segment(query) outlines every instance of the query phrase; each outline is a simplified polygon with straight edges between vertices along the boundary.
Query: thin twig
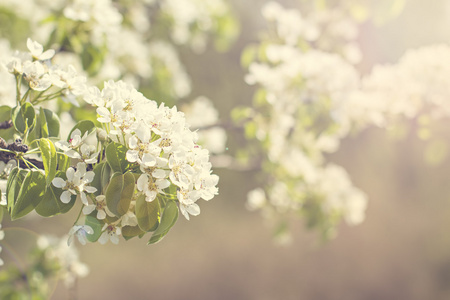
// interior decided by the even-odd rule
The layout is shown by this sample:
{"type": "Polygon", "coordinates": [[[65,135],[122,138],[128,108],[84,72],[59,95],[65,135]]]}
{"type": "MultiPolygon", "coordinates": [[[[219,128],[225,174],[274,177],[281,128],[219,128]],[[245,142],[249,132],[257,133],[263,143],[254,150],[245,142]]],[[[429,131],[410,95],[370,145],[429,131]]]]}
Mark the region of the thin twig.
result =
{"type": "Polygon", "coordinates": [[[261,158],[257,157],[253,159],[246,163],[242,163],[238,161],[233,157],[229,155],[211,155],[210,160],[214,168],[223,168],[232,170],[237,171],[256,171],[261,170],[262,166],[262,162],[261,158]]]}

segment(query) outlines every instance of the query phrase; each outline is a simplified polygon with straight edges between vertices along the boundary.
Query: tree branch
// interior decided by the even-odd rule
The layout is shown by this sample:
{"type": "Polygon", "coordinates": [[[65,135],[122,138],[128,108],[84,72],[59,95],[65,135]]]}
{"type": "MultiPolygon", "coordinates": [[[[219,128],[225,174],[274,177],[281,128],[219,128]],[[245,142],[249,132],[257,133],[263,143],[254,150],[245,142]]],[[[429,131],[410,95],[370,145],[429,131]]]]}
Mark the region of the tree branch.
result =
{"type": "Polygon", "coordinates": [[[13,125],[13,124],[11,120],[6,120],[8,121],[0,122],[0,129],[8,129],[12,127],[13,125]]]}
{"type": "Polygon", "coordinates": [[[252,120],[252,118],[248,118],[246,119],[241,121],[240,124],[236,124],[236,123],[230,120],[225,121],[207,125],[198,127],[192,127],[191,130],[193,131],[197,130],[200,131],[218,127],[218,128],[222,128],[226,130],[243,130],[243,127],[246,122],[252,120]]]}
{"type": "MultiPolygon", "coordinates": [[[[11,160],[14,160],[16,157],[16,153],[19,152],[26,153],[28,150],[28,146],[22,143],[22,139],[17,139],[12,143],[8,144],[4,139],[0,137],[0,148],[12,151],[13,152],[0,151],[0,160],[6,164],[11,160]]],[[[43,162],[35,159],[25,159],[31,163],[38,168],[44,170],[43,162]]],[[[26,169],[30,168],[23,160],[19,160],[19,167],[26,169]]]]}

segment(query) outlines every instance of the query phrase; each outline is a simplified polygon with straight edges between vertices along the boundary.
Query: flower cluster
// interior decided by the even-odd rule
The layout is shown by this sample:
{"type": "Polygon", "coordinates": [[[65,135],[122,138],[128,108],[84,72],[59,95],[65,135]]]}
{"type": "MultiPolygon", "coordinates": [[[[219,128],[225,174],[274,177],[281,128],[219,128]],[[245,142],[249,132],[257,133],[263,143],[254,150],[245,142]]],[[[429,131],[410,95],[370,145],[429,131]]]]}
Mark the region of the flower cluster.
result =
{"type": "Polygon", "coordinates": [[[336,151],[341,141],[349,132],[359,130],[372,124],[389,129],[400,120],[406,118],[417,118],[419,125],[419,137],[425,139],[430,136],[428,128],[430,120],[450,115],[445,101],[450,93],[448,82],[449,64],[442,63],[450,59],[450,48],[445,45],[436,45],[408,51],[396,64],[375,66],[369,75],[362,77],[354,66],[361,60],[361,54],[356,42],[359,18],[355,11],[369,12],[369,8],[347,2],[335,3],[331,1],[322,9],[305,4],[301,13],[295,9],[287,9],[272,1],[263,7],[262,12],[265,19],[273,25],[259,47],[249,47],[243,55],[243,62],[249,67],[246,83],[260,87],[255,96],[254,108],[236,113],[246,117],[247,135],[257,140],[267,158],[264,162],[269,184],[264,189],[258,188],[248,194],[248,209],[261,210],[264,215],[283,224],[289,212],[302,212],[310,226],[316,226],[327,235],[333,234],[333,229],[342,217],[349,224],[357,224],[363,221],[367,202],[365,194],[353,186],[345,169],[328,162],[324,153],[336,151]]]}
{"type": "Polygon", "coordinates": [[[359,33],[358,21],[352,14],[351,3],[325,4],[321,9],[317,7],[312,7],[305,3],[305,7],[301,10],[307,13],[303,15],[298,9],[287,9],[277,2],[268,2],[262,9],[262,16],[269,22],[273,22],[275,30],[274,34],[281,40],[281,44],[292,46],[299,46],[304,49],[314,49],[337,54],[341,56],[346,60],[353,64],[359,63],[362,58],[360,47],[355,41],[359,33]]]}
{"type": "Polygon", "coordinates": [[[24,102],[31,92],[39,92],[29,101],[32,103],[37,103],[61,97],[66,100],[77,106],[76,97],[84,93],[86,78],[77,74],[74,68],[70,64],[67,68],[59,65],[50,65],[50,59],[55,55],[55,51],[51,49],[44,52],[42,45],[28,38],[27,45],[29,52],[15,52],[5,66],[10,73],[21,79],[18,84],[18,92],[16,95],[17,102],[24,102]],[[27,85],[21,85],[22,82],[27,85]],[[23,97],[19,98],[22,93],[23,97]]]}
{"type": "Polygon", "coordinates": [[[71,20],[83,22],[92,29],[90,40],[93,43],[102,44],[105,34],[107,38],[112,38],[115,33],[119,31],[122,21],[122,16],[111,0],[88,1],[84,0],[72,0],[63,9],[63,13],[66,18],[71,20]]]}
{"type": "Polygon", "coordinates": [[[9,58],[11,58],[13,53],[11,49],[8,41],[0,38],[0,58],[1,56],[0,63],[0,79],[3,84],[0,87],[0,100],[3,105],[13,106],[15,105],[16,93],[15,80],[8,71],[5,66],[9,62],[9,58]]]}
{"type": "MultiPolygon", "coordinates": [[[[258,188],[248,194],[248,208],[261,210],[264,216],[282,224],[292,211],[302,213],[310,226],[318,228],[326,236],[333,235],[333,229],[342,217],[350,224],[357,224],[363,220],[367,202],[366,196],[352,185],[348,175],[344,169],[327,162],[324,153],[337,151],[342,138],[347,135],[353,124],[352,116],[348,111],[350,96],[358,90],[360,85],[359,75],[354,65],[360,60],[359,50],[354,41],[358,33],[356,20],[350,18],[343,8],[338,6],[332,10],[310,9],[310,13],[303,15],[296,9],[285,9],[279,3],[271,2],[263,7],[262,14],[274,29],[262,43],[260,47],[247,49],[243,56],[244,62],[248,64],[249,73],[246,77],[246,83],[260,87],[255,96],[255,106],[248,112],[243,111],[246,115],[247,136],[257,139],[266,154],[265,168],[268,172],[269,182],[264,189],[258,188]],[[331,185],[336,178],[340,179],[340,185],[331,185]]],[[[285,237],[285,231],[280,231],[281,236],[285,237]]]]}
{"type": "Polygon", "coordinates": [[[57,177],[52,180],[52,184],[56,187],[64,190],[60,197],[61,201],[66,204],[71,201],[71,195],[80,195],[81,200],[84,205],[89,205],[85,192],[91,194],[97,191],[96,187],[87,186],[93,180],[94,176],[94,172],[90,171],[86,171],[86,164],[82,162],[77,164],[77,168],[76,172],[73,167],[69,167],[66,172],[67,180],[57,177]]]}
{"type": "Polygon", "coordinates": [[[54,50],[44,51],[43,46],[29,38],[27,44],[29,52],[17,52],[4,64],[11,76],[16,78],[16,107],[2,107],[7,129],[1,142],[0,175],[7,178],[6,201],[0,205],[6,205],[12,219],[20,218],[34,210],[39,214],[46,217],[68,212],[76,203],[78,197],[81,201],[80,212],[70,233],[70,242],[75,235],[81,243],[100,241],[101,245],[108,241],[117,244],[122,234],[126,239],[137,236],[142,236],[147,232],[155,232],[149,244],[159,241],[175,223],[179,210],[187,218],[200,214],[199,199],[210,200],[218,193],[218,176],[212,174],[208,151],[197,144],[197,133],[190,130],[183,113],[146,98],[131,85],[121,81],[108,81],[102,90],[87,86],[85,77],[77,75],[73,66],[63,67],[51,64],[51,60],[56,54],[54,50]],[[87,119],[79,122],[69,131],[68,138],[53,142],[60,138],[60,120],[51,110],[38,106],[58,98],[68,98],[74,104],[78,104],[77,96],[81,96],[96,114],[96,123],[87,119]],[[20,136],[10,143],[4,141],[20,136]]]}
{"type": "MultiPolygon", "coordinates": [[[[162,2],[162,11],[173,23],[170,34],[173,40],[176,44],[189,44],[193,50],[197,52],[201,52],[205,49],[208,35],[214,32],[219,32],[220,27],[233,31],[231,20],[229,16],[230,10],[225,1],[221,0],[212,0],[208,1],[194,0],[189,1],[179,0],[166,0],[162,2]]],[[[223,34],[233,34],[233,32],[224,32],[223,34]]]]}
{"type": "Polygon", "coordinates": [[[224,152],[226,147],[226,140],[227,138],[225,129],[214,125],[217,125],[219,121],[219,117],[218,112],[213,105],[212,101],[205,97],[199,97],[190,103],[181,107],[186,116],[186,121],[191,125],[193,129],[202,129],[198,132],[199,138],[199,143],[206,148],[212,153],[216,154],[224,152]]]}
{"type": "Polygon", "coordinates": [[[53,272],[57,271],[57,276],[63,280],[66,286],[71,287],[74,285],[77,278],[87,277],[89,270],[87,265],[79,261],[79,254],[76,248],[67,245],[67,236],[60,238],[48,235],[40,235],[37,241],[37,245],[39,250],[50,265],[50,263],[56,264],[56,268],[53,272]]]}
{"type": "Polygon", "coordinates": [[[95,88],[90,89],[84,99],[97,108],[98,121],[102,123],[112,140],[127,147],[126,158],[128,162],[138,164],[141,174],[137,181],[137,190],[146,195],[146,201],[151,202],[159,195],[166,195],[165,189],[173,185],[177,188],[176,194],[182,214],[189,220],[189,214],[198,215],[201,211],[196,203],[198,199],[210,200],[217,192],[218,176],[211,174],[211,165],[209,161],[209,152],[197,145],[197,134],[189,130],[189,126],[185,121],[184,114],[177,111],[176,107],[170,108],[162,104],[158,106],[155,102],[147,99],[130,85],[123,82],[108,81],[102,91],[95,88]]]}
{"type": "MultiPolygon", "coordinates": [[[[188,45],[196,52],[204,50],[209,39],[213,38],[217,49],[224,49],[237,31],[227,3],[223,0],[210,1],[206,4],[198,0],[180,1],[166,0],[158,1],[148,0],[134,1],[132,6],[129,0],[25,0],[21,2],[6,0],[0,3],[1,13],[9,18],[6,33],[1,28],[2,36],[12,36],[12,47],[23,36],[30,36],[27,42],[28,52],[11,52],[9,43],[0,40],[1,67],[0,72],[0,112],[2,132],[0,163],[0,176],[7,179],[7,187],[1,189],[0,213],[7,212],[13,220],[24,217],[33,211],[45,218],[66,213],[76,206],[81,210],[69,235],[69,244],[75,236],[81,242],[118,243],[121,236],[126,239],[154,232],[148,244],[158,242],[176,222],[179,210],[186,218],[201,213],[197,201],[201,199],[210,200],[217,194],[218,176],[212,174],[208,151],[197,144],[197,133],[190,131],[183,114],[175,108],[155,104],[124,82],[108,81],[102,91],[86,85],[98,85],[105,80],[120,79],[139,87],[150,97],[175,102],[191,93],[191,81],[179,57],[177,45],[188,45]],[[75,108],[82,97],[97,109],[97,121],[93,109],[75,108]],[[45,51],[43,45],[53,48],[45,51]]],[[[34,293],[34,289],[45,289],[44,276],[55,270],[68,284],[87,274],[87,267],[77,262],[78,255],[53,237],[41,237],[38,242],[42,265],[50,261],[49,270],[40,265],[35,268],[45,274],[37,273],[36,287],[30,282],[25,293],[34,293]]],[[[4,234],[0,229],[0,241],[4,234]]]]}
{"type": "Polygon", "coordinates": [[[47,40],[46,44],[62,49],[65,53],[65,59],[74,60],[73,64],[81,66],[90,75],[89,79],[94,84],[111,79],[123,79],[137,87],[144,85],[151,88],[152,95],[174,101],[189,94],[191,89],[189,76],[179,58],[175,45],[189,45],[196,51],[202,51],[210,37],[216,38],[217,48],[224,48],[236,34],[236,27],[228,4],[222,0],[204,2],[196,0],[177,1],[173,0],[155,1],[140,0],[129,6],[129,1],[119,0],[90,0],[24,1],[18,4],[14,1],[6,0],[0,5],[28,22],[31,32],[27,34],[38,40],[47,40]],[[171,40],[166,39],[170,36],[171,40]]]}
{"type": "Polygon", "coordinates": [[[267,45],[266,50],[267,62],[255,62],[250,65],[248,74],[246,78],[247,83],[262,86],[265,92],[265,100],[273,111],[269,119],[259,119],[257,137],[263,141],[267,136],[276,141],[270,145],[269,156],[272,160],[277,160],[285,142],[293,127],[298,126],[297,114],[301,113],[311,115],[312,111],[302,111],[305,106],[321,106],[326,108],[316,114],[330,114],[329,122],[336,126],[330,130],[321,132],[316,138],[321,140],[320,144],[326,149],[328,144],[337,144],[340,138],[347,133],[350,121],[343,108],[348,99],[348,95],[357,89],[359,84],[359,79],[355,68],[337,55],[315,50],[304,53],[300,50],[286,45],[267,45]],[[325,139],[329,140],[324,144],[325,139]]]}
{"type": "Polygon", "coordinates": [[[450,65],[442,62],[450,60],[450,47],[446,45],[432,45],[413,50],[409,50],[396,64],[375,66],[370,74],[362,79],[361,88],[350,96],[348,103],[345,108],[350,118],[359,123],[374,124],[381,127],[387,127],[393,122],[400,118],[413,118],[426,115],[432,118],[439,118],[448,116],[450,112],[446,103],[450,92],[450,88],[447,81],[447,75],[450,71],[450,65]]]}
{"type": "MultiPolygon", "coordinates": [[[[50,235],[34,235],[29,237],[33,239],[35,244],[23,245],[19,252],[26,250],[28,254],[25,261],[18,263],[16,253],[11,253],[11,256],[0,269],[2,280],[0,283],[0,298],[7,299],[8,297],[19,298],[31,295],[40,299],[49,299],[54,292],[55,284],[55,280],[62,280],[67,289],[73,289],[76,285],[77,280],[87,276],[89,272],[88,266],[80,261],[78,250],[73,245],[70,247],[66,244],[67,235],[60,238],[50,235]]],[[[13,235],[9,236],[11,244],[15,244],[13,235]]]]}

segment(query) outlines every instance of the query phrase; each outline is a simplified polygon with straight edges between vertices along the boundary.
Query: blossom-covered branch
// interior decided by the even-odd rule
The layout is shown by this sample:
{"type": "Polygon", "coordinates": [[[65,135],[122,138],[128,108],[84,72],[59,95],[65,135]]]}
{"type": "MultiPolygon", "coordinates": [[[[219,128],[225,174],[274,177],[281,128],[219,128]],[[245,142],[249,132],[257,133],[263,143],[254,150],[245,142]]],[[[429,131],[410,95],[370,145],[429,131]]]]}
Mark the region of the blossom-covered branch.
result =
{"type": "Polygon", "coordinates": [[[127,239],[137,236],[142,236],[147,232],[155,232],[148,243],[155,243],[162,239],[174,224],[180,211],[187,219],[200,213],[200,208],[196,202],[200,199],[211,200],[217,193],[218,176],[212,174],[208,151],[197,144],[197,133],[190,130],[183,114],[174,107],[170,108],[146,98],[129,84],[122,82],[107,81],[103,90],[85,85],[86,79],[78,75],[72,65],[67,68],[51,64],[50,59],[56,54],[49,50],[45,51],[41,45],[29,39],[27,43],[30,53],[16,53],[7,64],[9,72],[15,76],[17,88],[16,106],[12,108],[4,107],[13,123],[9,136],[23,136],[10,143],[0,140],[0,160],[6,163],[18,161],[20,165],[9,168],[6,197],[8,209],[12,219],[21,218],[33,210],[44,217],[68,212],[72,208],[79,196],[85,218],[78,217],[70,235],[77,235],[82,244],[86,241],[104,243],[110,240],[117,244],[121,235],[127,239]],[[97,111],[97,123],[87,120],[80,121],[72,129],[67,138],[54,143],[59,134],[60,125],[58,119],[50,110],[36,106],[60,96],[74,103],[78,94],[97,111]],[[33,155],[37,155],[42,160],[37,160],[33,155]],[[12,189],[19,191],[13,194],[12,189]]]}

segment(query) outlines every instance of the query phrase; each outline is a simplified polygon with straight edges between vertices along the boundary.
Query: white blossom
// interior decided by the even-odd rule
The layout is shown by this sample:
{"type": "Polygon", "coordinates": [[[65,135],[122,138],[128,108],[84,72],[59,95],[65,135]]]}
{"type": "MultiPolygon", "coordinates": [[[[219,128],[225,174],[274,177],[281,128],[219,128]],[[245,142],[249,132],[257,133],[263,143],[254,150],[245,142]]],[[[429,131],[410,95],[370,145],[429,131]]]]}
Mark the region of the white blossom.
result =
{"type": "Polygon", "coordinates": [[[100,195],[95,198],[95,203],[84,206],[82,211],[85,215],[89,215],[91,213],[95,210],[97,210],[97,216],[96,214],[97,219],[101,220],[105,219],[107,215],[110,216],[114,216],[114,214],[108,209],[105,198],[106,199],[105,195],[100,195]]]}
{"type": "MultiPolygon", "coordinates": [[[[58,277],[62,279],[67,287],[73,287],[76,279],[87,276],[89,272],[89,267],[85,264],[80,262],[79,258],[79,254],[77,250],[73,245],[69,247],[66,242],[67,236],[61,238],[57,238],[53,236],[42,235],[38,237],[37,244],[38,248],[44,252],[45,257],[54,263],[59,267],[56,270],[58,277]]],[[[79,226],[85,228],[86,231],[91,232],[93,230],[88,226],[79,226]]],[[[84,230],[79,228],[75,232],[81,232],[84,230]]],[[[76,236],[84,236],[85,232],[82,234],[76,236]]]]}
{"type": "MultiPolygon", "coordinates": [[[[170,186],[170,181],[164,178],[156,178],[154,177],[150,174],[141,174],[137,181],[137,189],[142,192],[146,195],[146,202],[150,202],[154,200],[158,194],[163,193],[164,189],[170,186]]],[[[158,171],[154,171],[155,174],[158,171]]]]}
{"type": "Polygon", "coordinates": [[[43,46],[37,42],[32,40],[29,37],[27,40],[27,46],[33,58],[37,60],[48,60],[52,58],[55,54],[55,51],[52,49],[46,50],[44,53],[43,48],[43,46]]]}
{"type": "Polygon", "coordinates": [[[105,224],[103,228],[102,229],[103,232],[98,241],[99,241],[100,244],[104,244],[108,242],[109,240],[114,244],[118,244],[119,242],[119,237],[121,234],[121,228],[116,225],[112,224],[105,224]]]}
{"type": "Polygon", "coordinates": [[[99,154],[99,151],[96,151],[96,147],[93,145],[82,144],[80,148],[80,158],[87,164],[92,164],[97,163],[97,159],[99,154]]]}
{"type": "Polygon", "coordinates": [[[261,188],[257,188],[252,190],[248,193],[247,198],[246,207],[250,210],[255,210],[260,209],[264,206],[266,202],[266,198],[264,190],[261,188]]]}
{"type": "Polygon", "coordinates": [[[71,167],[70,166],[66,172],[67,181],[59,177],[55,177],[52,181],[52,183],[55,187],[60,188],[64,190],[62,193],[60,198],[63,203],[69,203],[72,195],[76,195],[79,194],[82,202],[84,205],[88,205],[88,203],[85,192],[90,193],[90,194],[96,192],[97,188],[86,185],[93,181],[95,175],[93,171],[86,171],[86,164],[83,162],[79,162],[77,165],[77,170],[71,167]]]}
{"type": "Polygon", "coordinates": [[[186,120],[194,129],[201,128],[198,132],[199,138],[198,143],[207,148],[210,152],[215,154],[224,152],[226,147],[226,141],[227,137],[225,129],[218,126],[206,129],[201,127],[204,127],[212,126],[220,122],[219,121],[218,111],[214,107],[212,101],[205,97],[198,97],[192,102],[182,107],[182,109],[186,116],[186,120]]]}
{"type": "Polygon", "coordinates": [[[200,211],[198,207],[194,202],[201,198],[208,200],[212,199],[218,192],[217,185],[219,177],[211,173],[211,165],[208,151],[199,147],[197,143],[197,134],[189,130],[183,113],[178,111],[176,107],[169,108],[162,104],[157,106],[155,102],[147,99],[128,84],[122,82],[107,81],[102,91],[90,88],[85,96],[86,101],[97,108],[98,120],[106,124],[111,138],[127,147],[126,158],[128,162],[138,164],[142,172],[137,181],[136,187],[137,191],[145,195],[147,201],[154,201],[158,195],[166,197],[166,189],[172,185],[177,186],[177,196],[180,202],[180,209],[184,215],[197,215],[200,211]]]}
{"type": "Polygon", "coordinates": [[[50,76],[48,72],[42,63],[38,61],[30,62],[32,61],[26,61],[23,65],[23,70],[24,78],[28,83],[31,89],[38,91],[44,91],[51,87],[52,82],[50,76]]]}
{"type": "Polygon", "coordinates": [[[73,240],[73,238],[75,235],[80,243],[80,244],[85,245],[87,242],[86,234],[92,234],[94,233],[93,228],[87,225],[75,225],[70,229],[69,234],[69,236],[67,242],[68,246],[70,246],[73,240]]]}
{"type": "MultiPolygon", "coordinates": [[[[68,142],[64,141],[60,141],[55,143],[55,145],[59,148],[65,152],[63,153],[72,158],[80,159],[81,157],[80,153],[76,150],[81,146],[82,146],[86,138],[87,138],[88,132],[86,131],[82,137],[81,135],[81,131],[77,128],[71,133],[70,138],[68,142]]],[[[86,151],[90,149],[89,148],[85,148],[82,150],[86,151]]],[[[82,154],[86,155],[86,152],[82,152],[82,154]]]]}

